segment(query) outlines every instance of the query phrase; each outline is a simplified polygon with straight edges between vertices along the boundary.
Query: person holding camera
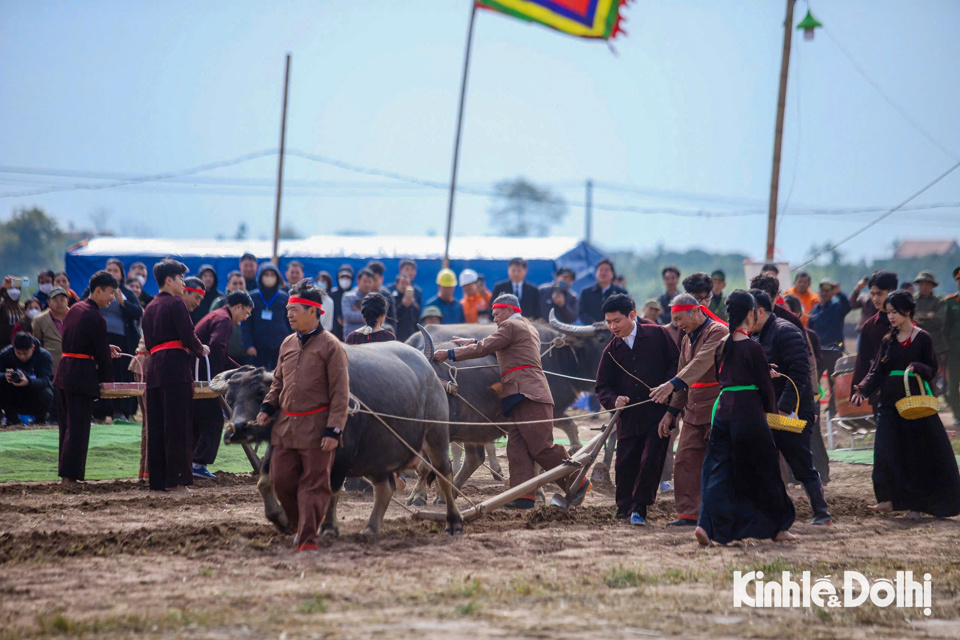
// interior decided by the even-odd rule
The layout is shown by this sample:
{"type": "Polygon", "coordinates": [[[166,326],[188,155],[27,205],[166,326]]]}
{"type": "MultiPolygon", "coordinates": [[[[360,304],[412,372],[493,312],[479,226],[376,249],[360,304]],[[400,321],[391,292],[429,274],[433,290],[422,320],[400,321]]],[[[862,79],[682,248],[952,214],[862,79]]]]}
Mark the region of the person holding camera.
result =
{"type": "Polygon", "coordinates": [[[52,359],[50,353],[41,347],[38,340],[23,331],[14,335],[13,344],[0,350],[0,367],[4,372],[4,377],[0,381],[0,404],[8,425],[21,424],[21,416],[32,416],[36,422],[44,422],[54,399],[52,380],[52,359]]]}
{"type": "Polygon", "coordinates": [[[421,305],[417,298],[417,289],[412,283],[408,274],[402,271],[397,275],[395,284],[391,289],[391,295],[393,299],[393,305],[396,310],[397,321],[396,332],[397,340],[404,341],[412,335],[417,332],[417,324],[420,317],[421,305]]]}
{"type": "Polygon", "coordinates": [[[556,318],[563,322],[570,324],[576,323],[579,313],[579,301],[577,295],[571,288],[576,278],[575,274],[571,268],[562,267],[556,271],[556,281],[539,286],[539,291],[541,306],[544,317],[548,317],[551,310],[555,311],[556,318]]]}

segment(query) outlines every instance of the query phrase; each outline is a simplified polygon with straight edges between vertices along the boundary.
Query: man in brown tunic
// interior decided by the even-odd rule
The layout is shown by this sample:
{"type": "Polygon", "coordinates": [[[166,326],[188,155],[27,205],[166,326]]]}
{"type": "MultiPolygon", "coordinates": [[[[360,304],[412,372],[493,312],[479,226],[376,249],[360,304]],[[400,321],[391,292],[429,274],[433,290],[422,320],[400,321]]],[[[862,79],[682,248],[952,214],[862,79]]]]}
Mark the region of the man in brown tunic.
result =
{"type": "MultiPolygon", "coordinates": [[[[459,348],[435,352],[434,359],[440,362],[448,360],[458,361],[484,357],[495,352],[501,375],[501,382],[494,386],[501,400],[502,413],[513,421],[508,431],[507,452],[511,487],[515,487],[535,477],[534,462],[539,463],[544,470],[553,469],[569,457],[563,447],[553,443],[553,399],[541,363],[539,333],[529,320],[523,317],[517,296],[502,293],[492,304],[493,317],[498,326],[495,333],[481,340],[462,338],[453,339],[459,348]],[[531,421],[543,421],[532,424],[522,424],[531,421]]],[[[535,496],[531,493],[507,504],[512,508],[527,509],[535,507],[535,496]]],[[[585,478],[571,500],[574,506],[581,504],[591,484],[585,478]]],[[[556,482],[566,494],[568,488],[566,478],[556,482]]]]}
{"type": "Polygon", "coordinates": [[[271,387],[263,402],[256,421],[263,427],[275,419],[271,437],[270,477],[277,497],[290,521],[298,523],[298,551],[317,552],[318,532],[331,498],[331,469],[346,421],[349,398],[348,361],[344,345],[320,326],[321,292],[308,284],[291,288],[287,309],[287,319],[295,333],[285,338],[281,345],[271,387]]]}
{"type": "Polygon", "coordinates": [[[723,337],[728,335],[728,326],[705,315],[696,298],[689,294],[683,294],[672,299],[671,319],[685,334],[681,342],[677,376],[654,389],[650,396],[657,402],[670,404],[659,424],[660,437],[667,437],[677,423],[677,419],[682,411],[683,421],[674,462],[674,494],[678,519],[667,526],[696,526],[700,508],[701,473],[709,436],[712,408],[721,391],[716,376],[715,355],[723,337]]]}

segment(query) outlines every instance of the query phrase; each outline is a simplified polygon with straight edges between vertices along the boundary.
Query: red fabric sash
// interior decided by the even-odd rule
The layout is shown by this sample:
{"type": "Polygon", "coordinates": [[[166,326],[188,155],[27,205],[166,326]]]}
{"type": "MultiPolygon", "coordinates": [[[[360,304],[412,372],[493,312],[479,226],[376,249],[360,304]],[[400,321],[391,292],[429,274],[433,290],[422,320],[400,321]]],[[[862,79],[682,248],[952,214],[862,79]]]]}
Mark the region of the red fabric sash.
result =
{"type": "Polygon", "coordinates": [[[706,388],[717,386],[719,386],[720,382],[698,382],[691,384],[691,388],[695,389],[706,388]]]}
{"type": "Polygon", "coordinates": [[[185,351],[188,351],[180,340],[176,340],[159,344],[150,349],[150,354],[152,355],[159,351],[171,349],[181,349],[185,351]]]}
{"type": "Polygon", "coordinates": [[[185,286],[184,285],[184,290],[190,292],[205,295],[205,290],[198,289],[185,286]]]}
{"type": "Polygon", "coordinates": [[[708,317],[724,326],[730,326],[727,322],[723,320],[710,311],[705,305],[697,305],[687,304],[685,305],[674,305],[670,307],[670,312],[689,311],[687,310],[699,309],[708,317]]]}
{"type": "Polygon", "coordinates": [[[503,303],[496,303],[492,305],[492,309],[497,309],[504,308],[511,309],[517,313],[522,313],[521,308],[516,306],[510,305],[503,303]]]}
{"type": "Polygon", "coordinates": [[[62,357],[90,360],[94,360],[94,357],[86,354],[72,353],[62,353],[62,357]]]}
{"type": "Polygon", "coordinates": [[[314,307],[320,310],[321,315],[325,314],[325,312],[322,308],[322,304],[314,301],[295,296],[289,298],[288,303],[301,304],[314,307]]]}
{"type": "Polygon", "coordinates": [[[285,410],[281,410],[283,414],[292,417],[299,417],[316,414],[326,410],[330,408],[329,404],[323,405],[316,409],[311,411],[296,413],[298,412],[289,412],[285,410]]]}
{"type": "Polygon", "coordinates": [[[533,365],[523,365],[512,368],[508,370],[502,374],[501,378],[504,378],[508,374],[514,371],[523,369],[534,368],[541,369],[533,365]]]}

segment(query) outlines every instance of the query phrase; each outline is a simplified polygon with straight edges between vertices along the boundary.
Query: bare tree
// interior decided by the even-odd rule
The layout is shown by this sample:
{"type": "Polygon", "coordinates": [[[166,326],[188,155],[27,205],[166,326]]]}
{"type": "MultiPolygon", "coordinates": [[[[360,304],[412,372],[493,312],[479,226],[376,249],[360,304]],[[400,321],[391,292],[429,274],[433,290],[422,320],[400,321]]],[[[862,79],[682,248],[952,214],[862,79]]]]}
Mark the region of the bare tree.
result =
{"type": "Polygon", "coordinates": [[[540,188],[522,177],[511,180],[501,180],[495,186],[495,201],[488,211],[498,232],[506,236],[521,237],[547,235],[551,226],[559,224],[568,211],[564,199],[545,188],[540,188]]]}
{"type": "Polygon", "coordinates": [[[113,213],[108,209],[103,206],[92,211],[87,215],[93,228],[93,232],[98,235],[114,235],[109,223],[113,213]]]}

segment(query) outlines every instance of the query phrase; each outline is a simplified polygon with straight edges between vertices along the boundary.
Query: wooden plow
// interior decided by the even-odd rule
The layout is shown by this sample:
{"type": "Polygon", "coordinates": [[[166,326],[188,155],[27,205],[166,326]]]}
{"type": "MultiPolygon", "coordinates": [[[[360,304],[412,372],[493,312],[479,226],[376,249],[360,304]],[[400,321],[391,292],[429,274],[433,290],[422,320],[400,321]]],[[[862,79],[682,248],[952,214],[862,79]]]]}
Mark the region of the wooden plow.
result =
{"type": "MultiPolygon", "coordinates": [[[[504,492],[499,494],[461,512],[464,522],[471,522],[520,497],[533,493],[542,486],[569,476],[573,476],[567,495],[555,494],[550,505],[566,509],[570,504],[573,496],[601,451],[603,445],[615,428],[622,409],[617,409],[600,429],[600,433],[594,437],[577,453],[562,464],[504,492]]],[[[416,511],[413,516],[418,519],[440,522],[446,522],[446,513],[426,511],[416,511]]]]}

